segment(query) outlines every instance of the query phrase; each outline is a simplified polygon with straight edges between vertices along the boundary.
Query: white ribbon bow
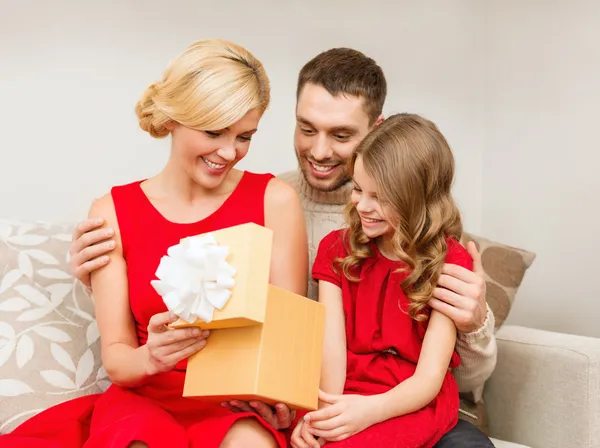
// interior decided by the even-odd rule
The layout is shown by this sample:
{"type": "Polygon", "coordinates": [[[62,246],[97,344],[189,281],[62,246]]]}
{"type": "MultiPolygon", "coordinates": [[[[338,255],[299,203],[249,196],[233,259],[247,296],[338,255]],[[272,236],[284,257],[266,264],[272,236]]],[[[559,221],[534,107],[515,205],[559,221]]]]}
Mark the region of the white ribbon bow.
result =
{"type": "Polygon", "coordinates": [[[197,319],[207,323],[212,321],[215,308],[222,309],[231,296],[231,289],[235,282],[233,278],[236,272],[235,268],[225,261],[229,251],[227,247],[219,245],[215,238],[212,234],[204,234],[183,239],[179,244],[170,247],[167,251],[167,255],[161,258],[156,274],[159,280],[152,280],[151,284],[163,300],[169,310],[179,317],[187,322],[192,323],[197,319]]]}

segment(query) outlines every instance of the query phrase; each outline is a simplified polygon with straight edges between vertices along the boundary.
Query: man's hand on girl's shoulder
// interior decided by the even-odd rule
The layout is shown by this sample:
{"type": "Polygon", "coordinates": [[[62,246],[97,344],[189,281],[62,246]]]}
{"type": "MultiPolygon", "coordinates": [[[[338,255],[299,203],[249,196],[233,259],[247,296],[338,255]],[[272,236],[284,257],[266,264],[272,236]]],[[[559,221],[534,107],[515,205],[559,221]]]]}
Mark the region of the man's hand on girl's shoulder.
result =
{"type": "Polygon", "coordinates": [[[444,264],[437,286],[434,290],[433,297],[428,303],[431,307],[453,320],[460,333],[470,333],[478,330],[484,325],[487,316],[486,295],[486,284],[480,255],[474,243],[469,241],[466,248],[473,260],[473,272],[464,267],[453,264],[444,264]]]}

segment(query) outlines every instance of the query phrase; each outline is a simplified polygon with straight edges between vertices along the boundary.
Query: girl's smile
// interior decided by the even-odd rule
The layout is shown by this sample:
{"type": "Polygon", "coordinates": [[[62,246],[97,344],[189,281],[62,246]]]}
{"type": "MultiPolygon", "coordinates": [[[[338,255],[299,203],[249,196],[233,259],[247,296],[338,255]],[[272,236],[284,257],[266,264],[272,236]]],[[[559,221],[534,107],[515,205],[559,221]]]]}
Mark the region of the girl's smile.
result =
{"type": "Polygon", "coordinates": [[[393,234],[393,226],[388,222],[384,207],[376,189],[377,186],[375,182],[365,171],[361,156],[358,156],[355,163],[353,175],[353,179],[355,184],[352,193],[351,200],[359,216],[363,232],[371,239],[381,236],[393,234]]]}

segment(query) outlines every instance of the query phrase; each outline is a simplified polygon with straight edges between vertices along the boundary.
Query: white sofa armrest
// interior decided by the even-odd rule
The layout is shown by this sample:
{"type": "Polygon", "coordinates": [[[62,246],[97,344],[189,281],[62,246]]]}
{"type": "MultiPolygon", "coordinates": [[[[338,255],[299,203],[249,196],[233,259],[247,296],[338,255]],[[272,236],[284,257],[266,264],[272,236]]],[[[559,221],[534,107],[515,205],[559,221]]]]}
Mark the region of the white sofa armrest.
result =
{"type": "Polygon", "coordinates": [[[554,448],[600,448],[600,339],[545,331],[516,326],[504,326],[497,331],[498,355],[497,367],[486,385],[484,394],[489,417],[490,435],[496,438],[535,447],[554,448]]]}

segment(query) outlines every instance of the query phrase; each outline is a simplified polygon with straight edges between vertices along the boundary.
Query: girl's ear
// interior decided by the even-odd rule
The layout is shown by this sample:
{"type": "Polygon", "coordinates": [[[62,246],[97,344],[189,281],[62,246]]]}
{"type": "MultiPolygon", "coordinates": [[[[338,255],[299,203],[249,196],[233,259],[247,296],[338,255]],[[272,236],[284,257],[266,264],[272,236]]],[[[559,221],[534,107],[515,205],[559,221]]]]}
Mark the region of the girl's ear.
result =
{"type": "Polygon", "coordinates": [[[175,128],[177,124],[176,122],[171,120],[165,124],[165,126],[168,130],[172,132],[175,128]]]}

